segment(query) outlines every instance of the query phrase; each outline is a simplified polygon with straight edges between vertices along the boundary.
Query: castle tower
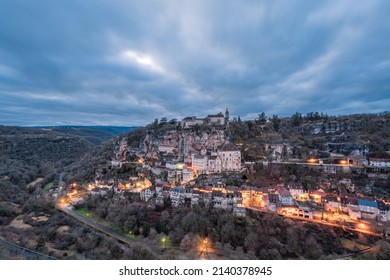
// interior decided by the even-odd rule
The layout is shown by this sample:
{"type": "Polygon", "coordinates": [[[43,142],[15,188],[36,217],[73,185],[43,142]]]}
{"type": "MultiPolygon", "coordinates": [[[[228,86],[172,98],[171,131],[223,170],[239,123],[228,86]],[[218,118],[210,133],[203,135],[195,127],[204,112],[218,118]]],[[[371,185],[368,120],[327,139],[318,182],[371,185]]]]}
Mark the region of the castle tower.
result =
{"type": "Polygon", "coordinates": [[[229,113],[228,108],[226,108],[225,115],[225,127],[228,128],[229,126],[229,113]]]}

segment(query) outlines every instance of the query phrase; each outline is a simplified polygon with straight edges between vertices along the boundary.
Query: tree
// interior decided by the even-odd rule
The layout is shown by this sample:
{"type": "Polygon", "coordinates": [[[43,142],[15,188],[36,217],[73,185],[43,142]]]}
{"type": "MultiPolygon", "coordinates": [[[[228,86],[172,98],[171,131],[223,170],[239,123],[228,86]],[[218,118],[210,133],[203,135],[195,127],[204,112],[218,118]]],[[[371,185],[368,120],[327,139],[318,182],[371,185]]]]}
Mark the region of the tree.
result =
{"type": "Polygon", "coordinates": [[[258,117],[257,121],[259,124],[263,124],[267,122],[267,118],[265,113],[263,112],[259,114],[258,113],[258,117]]]}
{"type": "Polygon", "coordinates": [[[151,229],[149,224],[147,223],[145,224],[144,224],[142,228],[142,232],[141,232],[144,237],[148,237],[150,233],[150,231],[151,229]]]}
{"type": "Polygon", "coordinates": [[[299,126],[303,121],[302,115],[299,113],[297,112],[291,116],[292,124],[294,126],[299,126]]]}
{"type": "Polygon", "coordinates": [[[282,157],[283,159],[287,159],[288,157],[288,151],[286,145],[283,145],[282,152],[282,157]]]}
{"type": "Polygon", "coordinates": [[[167,122],[168,121],[166,117],[162,117],[160,120],[160,126],[165,125],[167,122]]]}
{"type": "Polygon", "coordinates": [[[177,119],[175,118],[176,119],[172,119],[169,121],[170,122],[168,123],[173,125],[177,123],[177,119]]]}
{"type": "Polygon", "coordinates": [[[272,117],[271,121],[274,129],[277,131],[279,130],[281,120],[280,120],[278,116],[274,114],[272,117]]]}

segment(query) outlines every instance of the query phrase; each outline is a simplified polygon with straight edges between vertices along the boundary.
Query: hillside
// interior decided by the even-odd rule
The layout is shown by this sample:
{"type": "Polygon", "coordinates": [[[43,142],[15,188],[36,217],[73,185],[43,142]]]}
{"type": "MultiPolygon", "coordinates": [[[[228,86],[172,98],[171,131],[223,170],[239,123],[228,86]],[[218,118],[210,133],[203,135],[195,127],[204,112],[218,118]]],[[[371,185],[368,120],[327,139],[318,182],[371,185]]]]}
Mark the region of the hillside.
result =
{"type": "Polygon", "coordinates": [[[53,180],[64,167],[78,160],[87,153],[93,150],[94,146],[87,141],[78,137],[69,136],[50,131],[40,129],[15,127],[0,126],[0,201],[12,203],[21,206],[28,198],[30,193],[34,192],[36,188],[40,187],[53,180]]]}
{"type": "MultiPolygon", "coordinates": [[[[170,158],[167,156],[160,158],[159,145],[165,143],[173,147],[175,155],[172,159],[191,162],[191,154],[198,154],[203,150],[210,150],[218,148],[227,138],[241,149],[243,161],[255,161],[264,159],[279,160],[304,160],[311,156],[328,158],[331,154],[338,154],[369,157],[389,157],[390,143],[390,113],[343,116],[328,116],[321,114],[310,113],[304,116],[298,113],[290,117],[281,119],[275,117],[244,121],[233,118],[228,129],[221,127],[201,126],[197,125],[191,128],[182,128],[178,122],[153,123],[114,137],[106,143],[95,153],[70,166],[67,171],[67,177],[82,181],[93,180],[97,170],[103,168],[109,176],[124,172],[126,173],[126,168],[116,169],[111,167],[109,163],[114,157],[119,148],[121,139],[125,139],[128,147],[138,149],[148,158],[157,161],[170,158]]],[[[133,172],[132,168],[128,168],[129,175],[133,172]]]]}
{"type": "MultiPolygon", "coordinates": [[[[330,116],[311,113],[304,115],[297,113],[288,118],[279,119],[276,115],[271,118],[258,119],[247,121],[233,121],[230,126],[229,133],[231,141],[241,146],[246,160],[255,160],[269,157],[271,152],[275,158],[275,152],[270,150],[275,149],[275,145],[285,146],[285,155],[294,158],[306,158],[310,156],[316,156],[327,157],[331,153],[340,153],[346,155],[358,155],[370,157],[390,157],[390,113],[374,114],[366,114],[343,116],[330,116]]],[[[281,157],[281,151],[279,151],[279,157],[281,157]]]]}
{"type": "Polygon", "coordinates": [[[111,139],[113,136],[129,132],[137,128],[138,127],[129,127],[107,126],[54,126],[50,127],[36,127],[52,131],[62,134],[74,136],[77,136],[86,140],[92,143],[92,144],[99,145],[111,139]]]}

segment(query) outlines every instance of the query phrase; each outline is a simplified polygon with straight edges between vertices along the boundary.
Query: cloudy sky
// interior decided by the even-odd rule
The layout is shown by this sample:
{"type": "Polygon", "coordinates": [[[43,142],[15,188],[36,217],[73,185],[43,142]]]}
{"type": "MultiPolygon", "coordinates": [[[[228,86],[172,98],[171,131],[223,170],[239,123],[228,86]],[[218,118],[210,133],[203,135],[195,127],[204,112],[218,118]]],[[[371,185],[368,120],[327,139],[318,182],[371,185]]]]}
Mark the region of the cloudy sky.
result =
{"type": "Polygon", "coordinates": [[[223,111],[228,107],[231,114],[248,120],[263,111],[268,115],[288,116],[298,111],[302,113],[317,111],[333,115],[363,112],[380,112],[390,109],[390,0],[348,1],[297,1],[293,0],[267,1],[250,0],[246,1],[208,0],[203,1],[67,0],[2,0],[0,4],[0,124],[13,125],[144,125],[164,116],[169,119],[195,115],[202,116],[223,111]]]}

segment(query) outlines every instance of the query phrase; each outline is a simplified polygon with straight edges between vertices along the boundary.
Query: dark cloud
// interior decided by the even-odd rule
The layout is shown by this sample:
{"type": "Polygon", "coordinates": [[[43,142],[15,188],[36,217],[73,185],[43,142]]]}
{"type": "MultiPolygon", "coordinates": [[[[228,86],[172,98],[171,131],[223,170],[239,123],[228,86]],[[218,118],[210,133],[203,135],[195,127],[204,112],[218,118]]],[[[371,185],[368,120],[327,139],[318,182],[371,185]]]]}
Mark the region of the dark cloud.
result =
{"type": "Polygon", "coordinates": [[[75,0],[61,1],[39,0],[35,1],[7,0],[2,2],[0,12],[0,123],[19,125],[92,124],[143,125],[163,116],[170,118],[181,118],[188,115],[202,115],[222,111],[228,106],[232,115],[250,118],[263,111],[270,115],[288,116],[295,112],[321,111],[330,114],[344,114],[360,112],[380,112],[390,108],[390,19],[387,14],[390,9],[390,2],[383,0],[375,0],[357,4],[353,1],[149,1],[131,1],[75,0]]]}

